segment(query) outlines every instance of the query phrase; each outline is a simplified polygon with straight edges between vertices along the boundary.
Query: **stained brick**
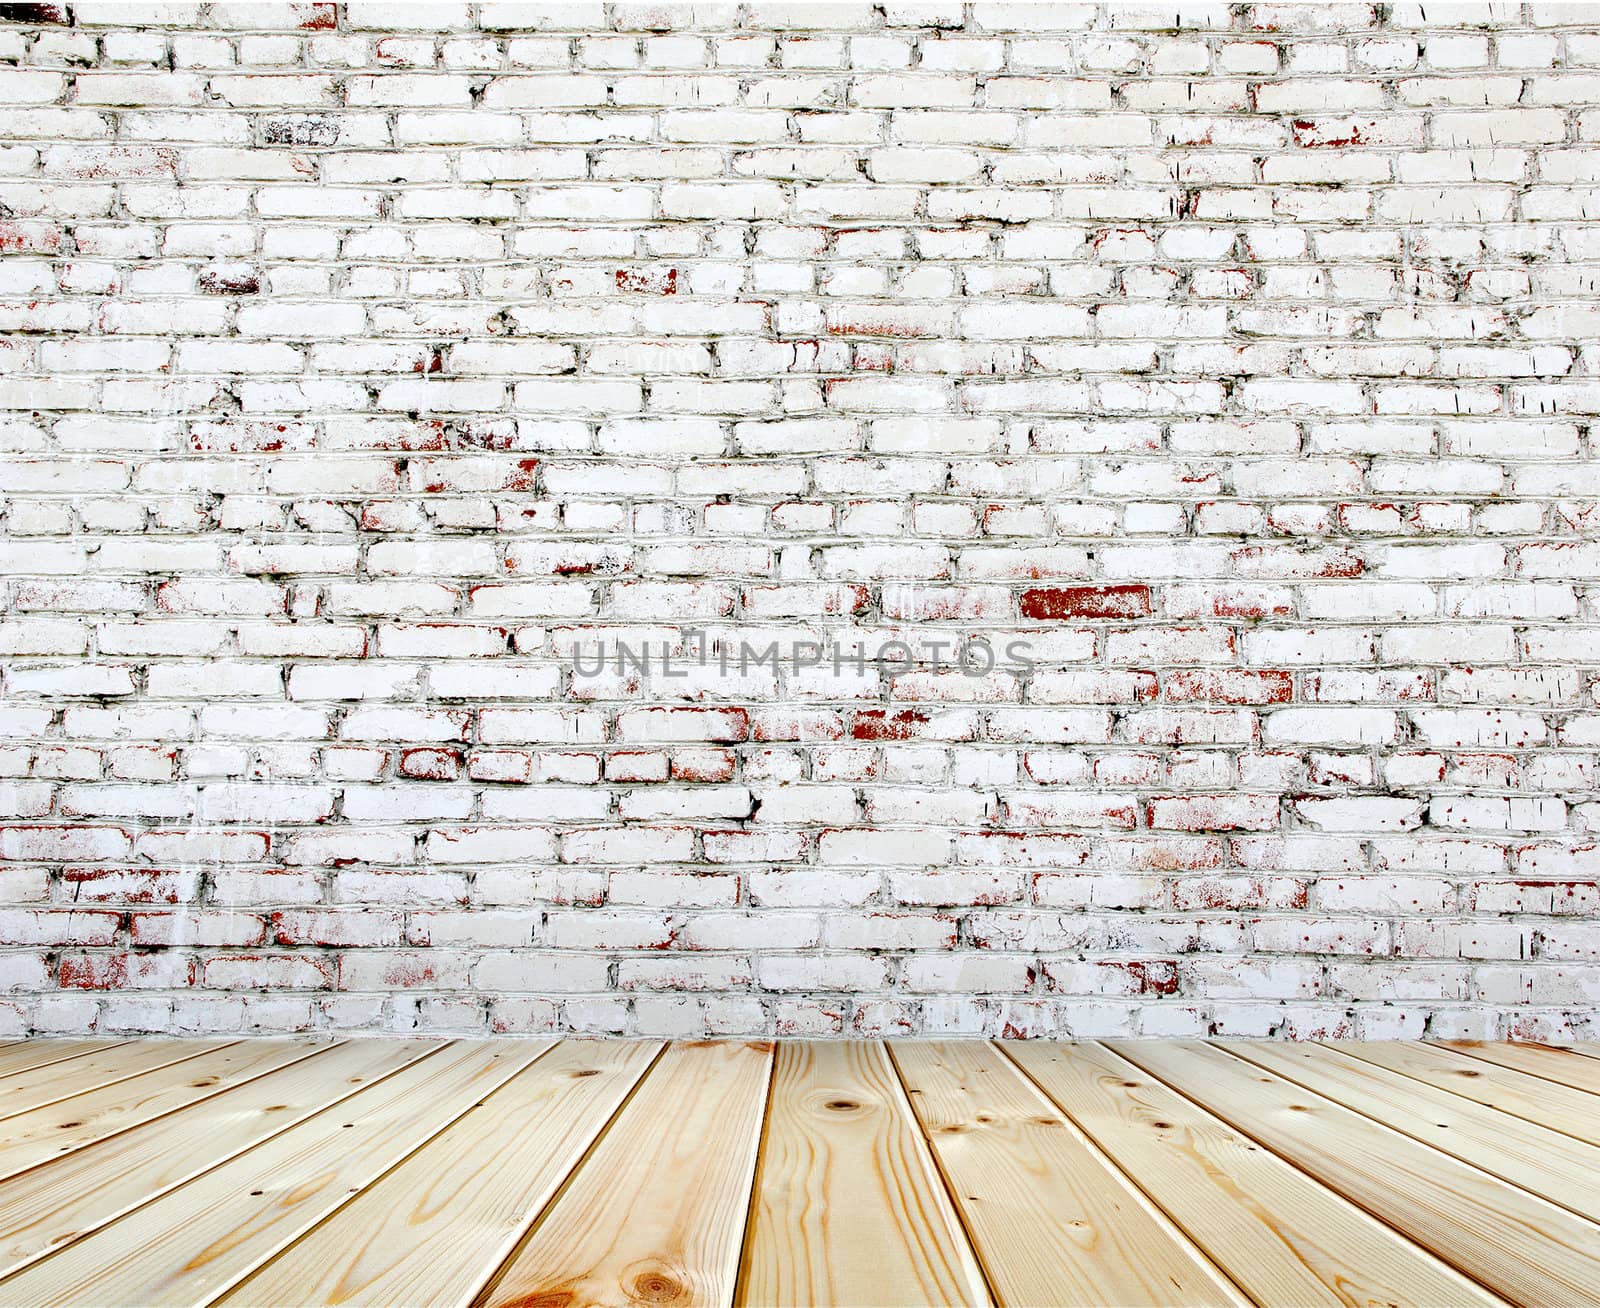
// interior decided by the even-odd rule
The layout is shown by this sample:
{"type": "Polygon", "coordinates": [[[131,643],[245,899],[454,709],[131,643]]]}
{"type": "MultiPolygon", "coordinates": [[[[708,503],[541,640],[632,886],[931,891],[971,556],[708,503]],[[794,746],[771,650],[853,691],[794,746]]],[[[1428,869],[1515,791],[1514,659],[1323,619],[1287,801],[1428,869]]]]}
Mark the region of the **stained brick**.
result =
{"type": "Polygon", "coordinates": [[[1412,6],[755,4],[742,6],[308,3],[264,6],[7,6],[0,210],[0,983],[17,1030],[367,1030],[404,1012],[430,1031],[739,1035],[1600,1036],[1577,965],[1597,947],[1595,584],[1600,578],[1595,368],[1593,14],[1479,5],[1469,20],[1412,6]]]}

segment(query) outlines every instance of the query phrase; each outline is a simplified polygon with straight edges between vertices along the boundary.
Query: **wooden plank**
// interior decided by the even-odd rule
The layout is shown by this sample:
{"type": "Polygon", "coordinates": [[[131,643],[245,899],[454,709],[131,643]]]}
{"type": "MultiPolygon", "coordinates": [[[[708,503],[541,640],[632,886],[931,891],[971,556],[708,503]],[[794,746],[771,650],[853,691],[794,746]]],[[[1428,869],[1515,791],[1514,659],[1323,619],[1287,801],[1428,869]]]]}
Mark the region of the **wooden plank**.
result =
{"type": "Polygon", "coordinates": [[[732,1304],[773,1054],[770,1042],[686,1042],[670,1045],[561,1194],[477,1302],[488,1305],[636,1305],[640,1302],[670,1304],[675,1308],[732,1304]]]}
{"type": "Polygon", "coordinates": [[[117,1042],[79,1039],[32,1039],[13,1043],[0,1051],[0,1078],[6,1078],[21,1072],[115,1047],[117,1042]]]}
{"type": "Polygon", "coordinates": [[[1361,1042],[1338,1042],[1329,1046],[1356,1058],[1381,1066],[1473,1101],[1595,1145],[1600,1145],[1600,1097],[1522,1072],[1465,1056],[1452,1048],[1416,1042],[1361,1042]]]}
{"type": "Polygon", "coordinates": [[[55,1245],[97,1228],[231,1156],[278,1133],[439,1048],[437,1041],[357,1042],[333,1048],[166,1117],[126,1131],[10,1179],[0,1189],[0,1274],[45,1255],[55,1245]]]}
{"type": "Polygon", "coordinates": [[[192,1305],[210,1300],[339,1207],[549,1047],[546,1042],[458,1044],[426,1057],[143,1206],[137,1212],[53,1253],[0,1282],[0,1299],[42,1307],[75,1304],[192,1305]]]}
{"type": "Polygon", "coordinates": [[[1506,1043],[1452,1042],[1443,1046],[1473,1058],[1517,1070],[1586,1092],[1600,1094],[1600,1063],[1577,1052],[1565,1048],[1506,1043]]]}
{"type": "Polygon", "coordinates": [[[249,1041],[220,1047],[181,1062],[8,1118],[0,1129],[0,1179],[49,1161],[111,1135],[187,1107],[255,1077],[310,1056],[325,1046],[307,1041],[249,1041]]]}
{"type": "Polygon", "coordinates": [[[1002,1304],[1191,1306],[1248,1303],[1016,1068],[986,1043],[895,1044],[890,1050],[995,1294],[1002,1304]]]}
{"type": "Polygon", "coordinates": [[[1594,1220],[1600,1222],[1600,1149],[1574,1140],[1320,1045],[1263,1043],[1234,1046],[1233,1053],[1439,1150],[1594,1220]]]}
{"type": "Polygon", "coordinates": [[[1514,1302],[1550,1308],[1591,1308],[1600,1296],[1600,1230],[1593,1223],[1217,1048],[1188,1042],[1114,1043],[1117,1052],[1396,1228],[1475,1280],[1514,1302]]]}
{"type": "Polygon", "coordinates": [[[0,1120],[103,1087],[113,1085],[149,1071],[178,1063],[223,1046],[221,1041],[163,1040],[129,1040],[76,1057],[12,1075],[0,1083],[0,1120]]]}
{"type": "Polygon", "coordinates": [[[738,1297],[743,1306],[872,1304],[877,1308],[988,1304],[990,1295],[894,1070],[879,1042],[791,1042],[778,1047],[749,1234],[746,1240],[738,1297]]]}
{"type": "Polygon", "coordinates": [[[512,1079],[342,1209],[233,1288],[220,1301],[232,1306],[325,1304],[421,1307],[465,1304],[508,1255],[646,1071],[661,1047],[653,1042],[566,1041],[512,1079]]]}
{"type": "Polygon", "coordinates": [[[1018,1042],[1002,1047],[1066,1114],[1252,1298],[1263,1304],[1328,1305],[1415,1304],[1489,1305],[1501,1302],[1415,1245],[1107,1049],[1096,1045],[1018,1042]]]}

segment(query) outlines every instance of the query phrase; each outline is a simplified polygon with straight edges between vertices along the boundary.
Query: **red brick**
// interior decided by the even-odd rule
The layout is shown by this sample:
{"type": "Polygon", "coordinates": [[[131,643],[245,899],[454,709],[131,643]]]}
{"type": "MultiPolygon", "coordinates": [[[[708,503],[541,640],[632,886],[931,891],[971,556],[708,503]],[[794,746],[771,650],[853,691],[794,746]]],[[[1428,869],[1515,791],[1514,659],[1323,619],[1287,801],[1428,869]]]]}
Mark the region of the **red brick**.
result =
{"type": "Polygon", "coordinates": [[[1035,620],[1130,619],[1148,616],[1152,613],[1151,590],[1146,585],[1119,585],[1029,589],[1023,592],[1018,606],[1023,617],[1035,620]]]}

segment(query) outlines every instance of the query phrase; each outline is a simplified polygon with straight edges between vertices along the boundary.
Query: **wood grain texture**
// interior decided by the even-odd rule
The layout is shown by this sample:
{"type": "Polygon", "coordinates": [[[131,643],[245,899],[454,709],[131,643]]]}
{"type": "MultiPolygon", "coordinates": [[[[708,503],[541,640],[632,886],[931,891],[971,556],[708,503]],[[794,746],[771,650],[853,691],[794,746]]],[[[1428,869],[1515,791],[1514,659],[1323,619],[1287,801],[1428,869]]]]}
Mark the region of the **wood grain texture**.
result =
{"type": "Polygon", "coordinates": [[[1438,1260],[1111,1051],[1098,1045],[1018,1043],[1004,1050],[1101,1149],[1258,1303],[1307,1305],[1434,1304],[1485,1305],[1500,1302],[1438,1260]]]}
{"type": "Polygon", "coordinates": [[[76,1237],[105,1225],[236,1153],[273,1136],[323,1108],[353,1094],[437,1048],[437,1042],[356,1042],[335,1048],[204,1101],[184,1113],[150,1122],[7,1180],[0,1188],[0,1272],[11,1271],[76,1237]]]}
{"type": "Polygon", "coordinates": [[[12,1075],[0,1083],[0,1120],[103,1087],[113,1085],[152,1070],[176,1064],[223,1046],[220,1041],[161,1040],[123,1043],[12,1075]]]}
{"type": "Polygon", "coordinates": [[[148,1307],[205,1303],[334,1210],[548,1047],[548,1042],[452,1045],[414,1062],[347,1099],[142,1206],[135,1221],[117,1223],[83,1238],[81,1245],[43,1259],[0,1282],[0,1302],[43,1308],[95,1300],[148,1307]]]}
{"type": "Polygon", "coordinates": [[[1113,1043],[1119,1053],[1439,1255],[1477,1281],[1513,1302],[1550,1308],[1590,1308],[1600,1295],[1600,1228],[1570,1212],[1489,1175],[1218,1048],[1186,1042],[1113,1043]]]}
{"type": "Polygon", "coordinates": [[[1467,1057],[1448,1047],[1418,1043],[1341,1042],[1330,1046],[1350,1056],[1398,1072],[1429,1085],[1595,1145],[1600,1145],[1600,1097],[1510,1068],[1467,1057]]]}
{"type": "Polygon", "coordinates": [[[195,1057],[8,1118],[0,1134],[0,1179],[9,1176],[148,1121],[193,1106],[238,1084],[309,1057],[327,1046],[306,1041],[271,1040],[243,1042],[210,1050],[195,1057]]]}
{"type": "Polygon", "coordinates": [[[0,1119],[0,1308],[361,1305],[371,1308],[737,1308],[1260,1304],[1269,1308],[1555,1308],[1600,1304],[1600,1145],[1591,1142],[1600,1095],[1576,1087],[1600,1059],[1524,1046],[1301,1044],[837,1043],[554,1041],[54,1042],[8,1078],[34,1106],[0,1119]]]}
{"type": "MultiPolygon", "coordinates": [[[[116,1041],[69,1039],[40,1039],[12,1043],[0,1049],[0,1079],[7,1078],[21,1072],[116,1047],[116,1041]]],[[[3,1080],[0,1080],[0,1089],[4,1089],[3,1080]]]]}
{"type": "Polygon", "coordinates": [[[988,1280],[1002,1304],[1119,1305],[1241,1304],[1247,1302],[1009,1061],[986,1043],[950,1043],[894,1045],[892,1054],[966,1226],[978,1248],[988,1280]]]}
{"type": "Polygon", "coordinates": [[[1263,1044],[1239,1049],[1239,1056],[1440,1150],[1595,1221],[1600,1220],[1600,1149],[1443,1091],[1329,1048],[1314,1045],[1274,1046],[1263,1044]]]}
{"type": "Polygon", "coordinates": [[[696,1042],[669,1047],[574,1177],[478,1302],[500,1306],[672,1304],[673,1308],[726,1307],[732,1303],[771,1069],[772,1047],[768,1042],[696,1042]]]}
{"type": "Polygon", "coordinates": [[[1454,1042],[1443,1046],[1472,1058],[1517,1070],[1573,1088],[1600,1095],[1600,1061],[1574,1049],[1502,1043],[1454,1042]]]}
{"type": "Polygon", "coordinates": [[[990,1297],[894,1070],[877,1043],[791,1043],[779,1046],[751,1223],[741,1275],[739,1302],[752,1308],[775,1308],[779,1305],[873,1304],[884,1308],[987,1304],[990,1297]]]}
{"type": "Polygon", "coordinates": [[[307,1304],[440,1306],[468,1302],[513,1248],[660,1052],[659,1043],[568,1040],[518,1074],[343,1208],[335,1221],[323,1222],[220,1299],[230,1306],[307,1304]]]}

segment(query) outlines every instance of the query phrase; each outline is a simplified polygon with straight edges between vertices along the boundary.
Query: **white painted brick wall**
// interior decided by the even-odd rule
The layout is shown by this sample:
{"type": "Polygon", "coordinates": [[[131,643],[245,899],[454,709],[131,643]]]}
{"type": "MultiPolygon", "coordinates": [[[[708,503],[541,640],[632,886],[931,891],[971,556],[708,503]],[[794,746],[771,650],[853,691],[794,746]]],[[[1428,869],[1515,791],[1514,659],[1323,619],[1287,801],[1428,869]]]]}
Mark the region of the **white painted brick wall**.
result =
{"type": "Polygon", "coordinates": [[[1600,843],[1596,843],[1600,568],[1600,6],[1571,4],[602,3],[78,3],[0,4],[0,654],[0,1033],[332,1031],[1600,1038],[1600,843]],[[654,660],[589,675],[583,652],[622,643],[654,660]]]}

